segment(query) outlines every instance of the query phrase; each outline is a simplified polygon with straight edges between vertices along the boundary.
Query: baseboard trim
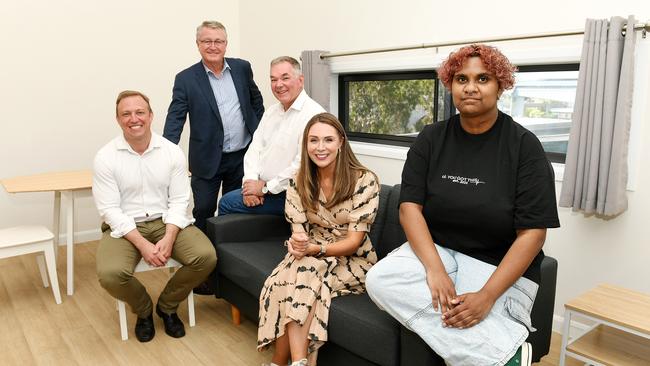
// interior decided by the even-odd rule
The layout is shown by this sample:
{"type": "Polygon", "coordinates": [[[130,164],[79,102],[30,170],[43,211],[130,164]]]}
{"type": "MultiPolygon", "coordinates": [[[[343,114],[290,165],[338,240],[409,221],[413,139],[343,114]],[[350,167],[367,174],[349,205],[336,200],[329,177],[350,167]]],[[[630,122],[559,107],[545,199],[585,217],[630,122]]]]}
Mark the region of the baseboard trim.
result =
{"type": "MultiPolygon", "coordinates": [[[[553,323],[552,330],[559,334],[563,334],[564,317],[560,315],[554,314],[553,317],[553,323]]],[[[568,331],[572,334],[580,333],[584,331],[589,328],[589,325],[582,323],[572,319],[571,323],[571,327],[568,331]]]]}
{"type": "MultiPolygon", "coordinates": [[[[101,237],[101,232],[98,228],[93,230],[79,231],[75,232],[73,242],[76,244],[92,241],[99,240],[101,237]]],[[[59,239],[59,245],[61,246],[66,245],[67,241],[67,236],[65,232],[60,232],[59,239]]]]}

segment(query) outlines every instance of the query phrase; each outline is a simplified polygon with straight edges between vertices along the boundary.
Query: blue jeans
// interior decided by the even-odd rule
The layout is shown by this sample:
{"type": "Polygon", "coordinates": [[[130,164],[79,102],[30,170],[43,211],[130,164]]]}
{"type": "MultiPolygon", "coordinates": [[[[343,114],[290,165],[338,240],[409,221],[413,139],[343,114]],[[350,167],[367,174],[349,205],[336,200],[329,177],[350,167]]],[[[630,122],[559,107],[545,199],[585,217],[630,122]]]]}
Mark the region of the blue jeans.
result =
{"type": "MultiPolygon", "coordinates": [[[[513,357],[517,350],[526,339],[530,331],[535,331],[531,324],[530,314],[537,291],[538,285],[532,281],[522,277],[501,296],[497,299],[490,312],[482,321],[472,327],[464,329],[442,327],[440,308],[437,312],[433,309],[431,293],[427,284],[425,269],[408,242],[395,250],[371,268],[367,275],[366,286],[369,296],[378,306],[386,311],[406,327],[419,335],[449,366],[468,365],[476,366],[485,365],[503,365],[513,357]]],[[[457,294],[475,292],[481,289],[497,267],[458,252],[435,245],[449,276],[454,283],[457,294]]]]}
{"type": "Polygon", "coordinates": [[[286,192],[282,192],[277,194],[266,194],[264,197],[264,204],[253,207],[248,207],[244,205],[241,189],[237,189],[227,193],[221,197],[218,207],[218,216],[236,213],[269,214],[273,215],[284,216],[285,201],[286,197],[286,192]]]}

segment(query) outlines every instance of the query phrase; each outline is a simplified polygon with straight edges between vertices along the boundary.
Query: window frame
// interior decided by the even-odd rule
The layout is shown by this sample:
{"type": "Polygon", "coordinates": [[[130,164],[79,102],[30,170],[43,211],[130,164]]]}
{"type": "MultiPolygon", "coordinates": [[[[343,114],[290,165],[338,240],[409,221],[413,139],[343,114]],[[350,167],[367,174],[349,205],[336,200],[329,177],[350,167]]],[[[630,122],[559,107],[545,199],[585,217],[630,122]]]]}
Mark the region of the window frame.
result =
{"type": "MultiPolygon", "coordinates": [[[[579,62],[567,62],[569,63],[545,64],[537,64],[525,65],[517,66],[518,70],[517,72],[534,72],[565,71],[579,71],[579,62]]],[[[551,163],[565,164],[566,160],[566,154],[559,153],[555,152],[549,152],[545,151],[546,156],[551,163]]],[[[456,113],[455,107],[453,113],[456,113]]],[[[453,102],[452,107],[453,109],[453,102]]]]}
{"type": "MultiPolygon", "coordinates": [[[[457,113],[450,93],[442,86],[435,69],[425,69],[398,71],[384,71],[362,72],[338,73],[338,113],[350,141],[353,141],[386,145],[410,147],[416,137],[358,132],[349,131],[349,91],[348,82],[361,81],[417,80],[430,79],[435,81],[434,100],[434,123],[441,120],[437,114],[444,113],[444,120],[457,113]],[[440,109],[437,103],[441,89],[444,94],[446,108],[440,109]]],[[[519,72],[575,71],[579,71],[579,62],[562,62],[564,63],[534,64],[528,64],[517,66],[519,72]]],[[[554,152],[545,152],[547,157],[551,162],[564,164],[566,160],[566,154],[554,152]]]]}
{"type": "Polygon", "coordinates": [[[339,117],[342,124],[350,141],[355,141],[379,144],[410,147],[416,137],[358,132],[349,131],[349,106],[348,102],[349,96],[349,82],[364,81],[382,81],[405,80],[433,80],[435,84],[434,89],[434,117],[438,114],[438,94],[440,82],[434,69],[425,69],[421,70],[395,71],[339,74],[338,78],[339,98],[339,117]]]}

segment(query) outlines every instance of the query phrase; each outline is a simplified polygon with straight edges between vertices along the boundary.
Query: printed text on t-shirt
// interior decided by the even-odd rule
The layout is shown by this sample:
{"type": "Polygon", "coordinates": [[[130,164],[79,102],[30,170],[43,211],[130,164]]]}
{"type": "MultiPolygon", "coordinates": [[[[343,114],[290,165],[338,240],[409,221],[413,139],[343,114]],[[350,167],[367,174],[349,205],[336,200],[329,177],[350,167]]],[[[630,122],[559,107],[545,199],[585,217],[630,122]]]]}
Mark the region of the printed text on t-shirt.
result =
{"type": "Polygon", "coordinates": [[[478,177],[472,178],[465,177],[459,176],[442,174],[442,179],[445,179],[450,180],[452,183],[465,184],[463,185],[472,184],[476,185],[481,184],[485,184],[485,182],[481,181],[478,177]]]}

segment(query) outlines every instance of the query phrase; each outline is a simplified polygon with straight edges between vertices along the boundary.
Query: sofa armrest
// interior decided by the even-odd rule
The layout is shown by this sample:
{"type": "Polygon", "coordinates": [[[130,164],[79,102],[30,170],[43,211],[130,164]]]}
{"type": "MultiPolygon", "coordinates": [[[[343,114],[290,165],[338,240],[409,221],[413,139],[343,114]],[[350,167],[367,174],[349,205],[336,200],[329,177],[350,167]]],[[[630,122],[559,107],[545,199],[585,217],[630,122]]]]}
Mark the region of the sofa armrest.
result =
{"type": "Polygon", "coordinates": [[[532,326],[538,330],[530,334],[527,341],[533,345],[533,362],[538,362],[541,358],[549,352],[553,322],[554,307],[555,303],[556,285],[558,264],[557,260],[552,257],[547,256],[542,260],[541,267],[541,273],[540,284],[532,310],[531,314],[532,326]]]}
{"type": "Polygon", "coordinates": [[[283,217],[275,215],[235,214],[214,217],[207,220],[207,234],[212,243],[233,242],[245,242],[265,240],[272,238],[288,238],[291,234],[289,225],[283,217]]]}

